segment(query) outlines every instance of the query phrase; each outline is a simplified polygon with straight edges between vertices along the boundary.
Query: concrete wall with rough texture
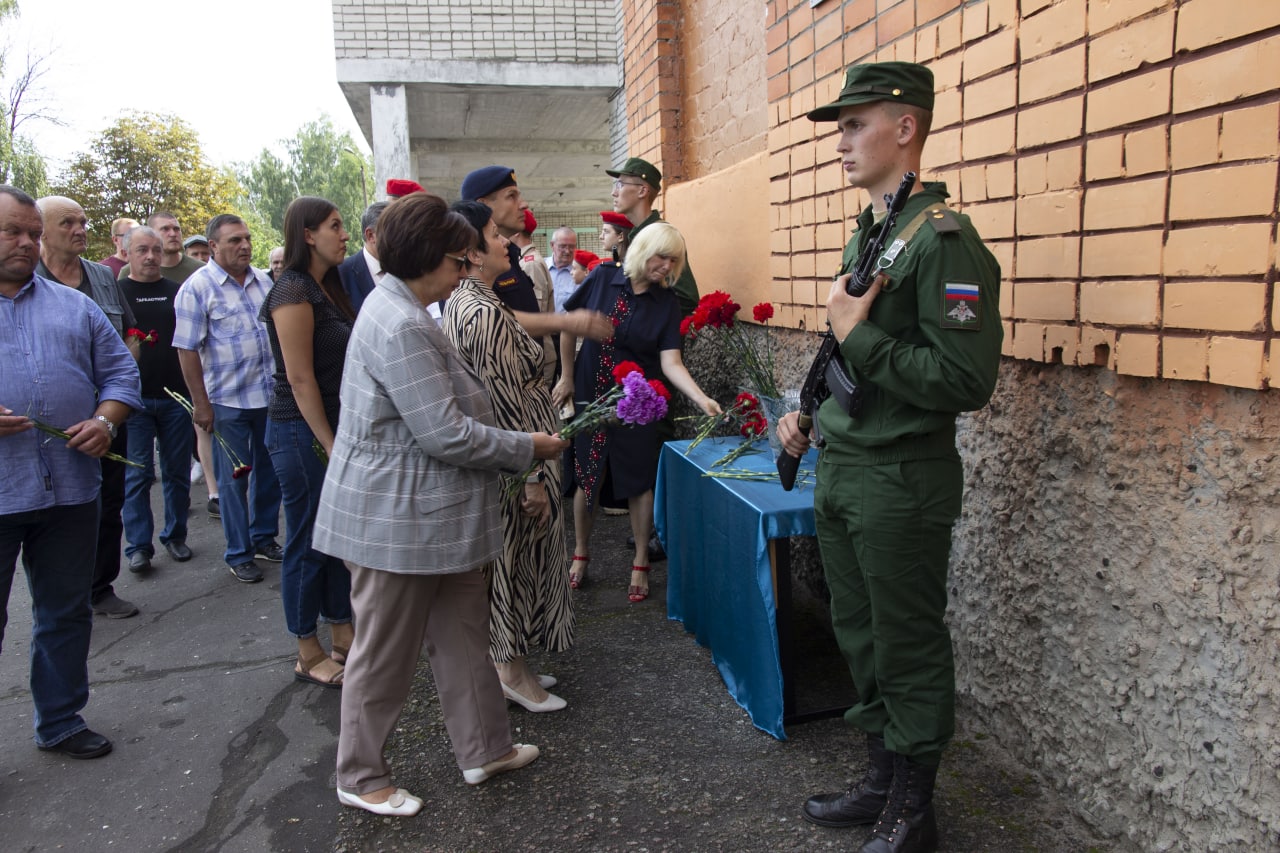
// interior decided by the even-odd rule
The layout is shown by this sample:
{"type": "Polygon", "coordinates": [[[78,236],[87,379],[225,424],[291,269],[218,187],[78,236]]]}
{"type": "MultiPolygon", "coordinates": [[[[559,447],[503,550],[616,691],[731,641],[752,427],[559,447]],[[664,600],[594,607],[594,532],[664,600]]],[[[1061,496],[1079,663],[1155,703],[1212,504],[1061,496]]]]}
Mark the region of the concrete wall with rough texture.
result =
{"type": "MultiPolygon", "coordinates": [[[[1059,787],[1084,819],[1101,831],[1145,851],[1280,850],[1280,397],[1202,383],[1175,383],[1004,359],[995,398],[986,410],[960,417],[960,446],[966,469],[965,511],[955,530],[949,615],[956,655],[959,712],[999,738],[1022,761],[1059,787]]],[[[728,400],[743,380],[700,341],[685,352],[690,371],[711,395],[728,400]]],[[[817,346],[817,336],[781,329],[775,335],[782,384],[797,385],[817,346]]],[[[799,560],[796,574],[820,594],[823,588],[817,566],[799,560]]]]}
{"type": "Polygon", "coordinates": [[[1055,780],[1094,825],[1153,850],[1280,850],[1280,499],[1280,398],[1195,383],[1171,383],[1006,361],[990,408],[962,419],[967,493],[965,513],[954,538],[951,610],[960,692],[1020,756],[1055,780]]]}

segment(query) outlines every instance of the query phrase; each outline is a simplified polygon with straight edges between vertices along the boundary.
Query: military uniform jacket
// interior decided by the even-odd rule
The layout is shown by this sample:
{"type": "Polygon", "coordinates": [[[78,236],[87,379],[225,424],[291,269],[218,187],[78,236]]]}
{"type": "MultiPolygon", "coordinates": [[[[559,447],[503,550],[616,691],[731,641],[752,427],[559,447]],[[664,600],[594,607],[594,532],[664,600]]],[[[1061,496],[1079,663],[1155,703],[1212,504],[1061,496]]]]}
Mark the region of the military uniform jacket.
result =
{"type": "MultiPolygon", "coordinates": [[[[857,464],[954,454],[955,415],[984,406],[994,390],[1003,336],[999,310],[1000,266],[966,216],[947,210],[940,216],[930,216],[885,271],[889,279],[876,298],[867,321],[859,323],[840,344],[840,354],[852,377],[867,394],[857,418],[848,416],[831,398],[819,410],[819,425],[827,443],[822,459],[835,464],[857,464]]],[[[898,234],[925,208],[944,203],[948,194],[944,183],[930,183],[909,199],[894,226],[898,234]]],[[[868,206],[858,218],[859,227],[845,249],[841,273],[852,272],[861,248],[878,227],[868,206]]]]}

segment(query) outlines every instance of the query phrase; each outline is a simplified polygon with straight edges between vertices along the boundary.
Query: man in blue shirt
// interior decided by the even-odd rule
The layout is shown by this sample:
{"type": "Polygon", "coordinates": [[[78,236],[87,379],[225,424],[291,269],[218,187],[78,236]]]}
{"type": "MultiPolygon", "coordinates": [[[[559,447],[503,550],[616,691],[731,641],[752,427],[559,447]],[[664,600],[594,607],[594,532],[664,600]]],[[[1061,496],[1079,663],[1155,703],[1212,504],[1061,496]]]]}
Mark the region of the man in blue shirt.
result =
{"type": "Polygon", "coordinates": [[[7,620],[7,602],[20,550],[33,604],[30,684],[34,707],[35,743],[41,748],[83,760],[107,754],[113,747],[108,739],[89,730],[80,713],[89,698],[87,662],[93,618],[90,603],[99,513],[100,458],[108,452],[117,428],[140,403],[138,366],[103,312],[87,296],[34,274],[44,224],[32,198],[15,188],[0,184],[0,466],[5,487],[0,494],[0,643],[7,620]],[[35,430],[32,418],[66,431],[68,441],[35,430]]]}

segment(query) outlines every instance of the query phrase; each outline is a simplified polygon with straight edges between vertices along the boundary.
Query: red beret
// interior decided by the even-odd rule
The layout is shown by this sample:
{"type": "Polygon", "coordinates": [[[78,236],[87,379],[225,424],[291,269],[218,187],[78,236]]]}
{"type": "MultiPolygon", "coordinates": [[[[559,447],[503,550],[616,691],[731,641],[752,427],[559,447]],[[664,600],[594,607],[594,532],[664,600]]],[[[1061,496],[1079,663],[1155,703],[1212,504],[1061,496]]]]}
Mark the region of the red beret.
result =
{"type": "Polygon", "coordinates": [[[634,228],[633,224],[625,215],[612,211],[601,211],[600,215],[604,223],[612,225],[622,229],[629,230],[634,228]]]}
{"type": "Polygon", "coordinates": [[[584,250],[575,250],[573,260],[581,266],[588,270],[592,269],[602,261],[595,253],[584,250]]]}
{"type": "Polygon", "coordinates": [[[425,191],[423,187],[415,181],[403,179],[388,179],[386,186],[386,190],[388,197],[397,198],[408,195],[415,192],[421,192],[425,191]]]}
{"type": "Polygon", "coordinates": [[[524,226],[523,231],[531,235],[537,228],[537,221],[532,212],[527,207],[524,211],[524,226]]]}

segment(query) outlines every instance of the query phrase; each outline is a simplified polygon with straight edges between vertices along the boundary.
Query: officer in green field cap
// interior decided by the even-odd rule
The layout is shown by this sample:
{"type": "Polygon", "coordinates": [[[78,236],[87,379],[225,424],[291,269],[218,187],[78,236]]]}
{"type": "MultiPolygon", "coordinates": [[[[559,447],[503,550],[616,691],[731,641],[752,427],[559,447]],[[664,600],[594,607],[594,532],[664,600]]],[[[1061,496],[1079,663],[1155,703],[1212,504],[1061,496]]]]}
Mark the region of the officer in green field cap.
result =
{"type": "MultiPolygon", "coordinates": [[[[804,817],[825,826],[870,828],[861,853],[935,851],[938,837],[931,800],[938,764],[954,730],[954,671],[950,636],[944,620],[951,529],[961,510],[962,466],[955,444],[957,414],[984,407],[994,390],[1002,340],[998,301],[1001,270],[966,216],[947,209],[944,184],[916,182],[880,259],[882,272],[864,296],[854,298],[844,290],[861,249],[882,226],[890,197],[908,171],[918,174],[933,107],[933,76],[928,68],[912,63],[888,62],[849,67],[838,99],[807,114],[814,122],[837,121],[840,162],[850,185],[870,193],[828,298],[828,320],[839,345],[840,365],[866,396],[852,415],[833,394],[817,412],[822,441],[814,499],[820,550],[830,591],[833,626],[859,696],[845,720],[866,733],[870,765],[863,779],[848,792],[815,795],[804,804],[804,817]]],[[[778,432],[788,453],[802,454],[811,443],[792,412],[780,420],[778,432]]]]}
{"type": "MultiPolygon", "coordinates": [[[[653,209],[654,201],[661,188],[662,175],[657,168],[647,161],[638,157],[631,157],[617,170],[606,170],[606,174],[615,179],[612,192],[615,212],[620,213],[635,224],[630,236],[632,243],[643,229],[653,223],[663,221],[659,212],[653,209]]],[[[678,299],[683,317],[692,314],[699,300],[698,288],[686,257],[685,266],[673,289],[678,299]]]]}

